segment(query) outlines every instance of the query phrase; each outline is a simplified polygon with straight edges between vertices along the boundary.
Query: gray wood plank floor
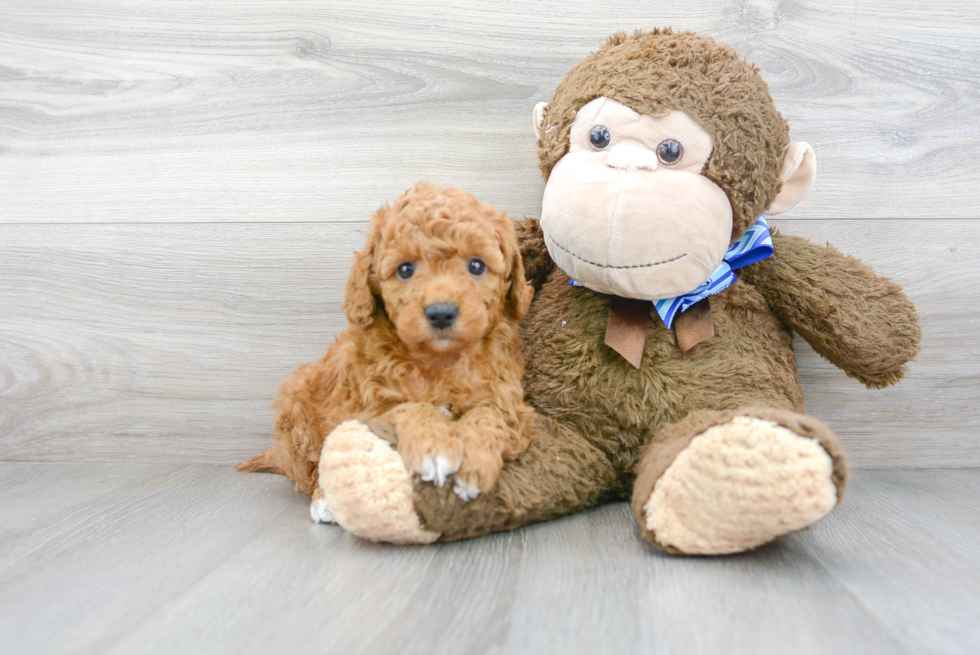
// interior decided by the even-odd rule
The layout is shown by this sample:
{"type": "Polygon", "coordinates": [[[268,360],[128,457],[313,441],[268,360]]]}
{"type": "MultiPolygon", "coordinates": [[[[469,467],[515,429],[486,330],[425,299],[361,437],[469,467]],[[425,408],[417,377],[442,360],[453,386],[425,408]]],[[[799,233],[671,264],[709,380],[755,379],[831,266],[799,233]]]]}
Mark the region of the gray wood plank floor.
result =
{"type": "Polygon", "coordinates": [[[567,519],[462,543],[421,547],[394,547],[361,542],[334,526],[312,525],[304,501],[280,475],[246,475],[214,465],[0,463],[0,652],[7,653],[484,653],[977,653],[980,646],[980,470],[858,470],[843,507],[811,530],[752,553],[719,559],[673,558],[653,551],[638,538],[625,504],[614,504],[567,519]]]}

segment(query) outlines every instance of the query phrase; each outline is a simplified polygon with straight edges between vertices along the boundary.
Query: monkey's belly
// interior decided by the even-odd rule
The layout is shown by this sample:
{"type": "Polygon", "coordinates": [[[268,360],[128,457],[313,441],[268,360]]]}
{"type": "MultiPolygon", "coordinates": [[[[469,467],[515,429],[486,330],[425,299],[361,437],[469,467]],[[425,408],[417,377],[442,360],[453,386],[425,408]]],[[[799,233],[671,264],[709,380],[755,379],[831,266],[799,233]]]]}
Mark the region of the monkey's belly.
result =
{"type": "Polygon", "coordinates": [[[803,411],[803,400],[790,334],[770,312],[760,294],[748,284],[740,282],[710,299],[716,335],[681,356],[673,331],[667,329],[652,308],[642,365],[638,371],[604,343],[610,297],[569,285],[567,277],[558,270],[540,290],[521,326],[526,365],[524,384],[526,400],[541,413],[573,425],[624,469],[634,464],[640,448],[662,427],[700,409],[727,409],[753,404],[803,411]]]}

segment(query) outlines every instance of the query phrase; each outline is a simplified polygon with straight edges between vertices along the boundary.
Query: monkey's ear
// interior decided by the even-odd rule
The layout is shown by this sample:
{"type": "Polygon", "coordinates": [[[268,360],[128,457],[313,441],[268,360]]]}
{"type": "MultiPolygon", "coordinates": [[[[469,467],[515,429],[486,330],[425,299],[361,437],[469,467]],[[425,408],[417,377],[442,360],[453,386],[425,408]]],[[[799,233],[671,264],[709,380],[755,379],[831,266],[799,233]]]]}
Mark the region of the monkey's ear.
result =
{"type": "Polygon", "coordinates": [[[540,102],[535,105],[533,112],[533,121],[535,133],[537,138],[540,139],[542,135],[543,123],[545,116],[545,112],[548,107],[548,103],[544,102],[540,102]]]}
{"type": "Polygon", "coordinates": [[[803,199],[814,182],[816,171],[816,159],[812,149],[806,142],[799,142],[791,145],[787,150],[780,173],[782,187],[766,214],[771,215],[780,214],[792,208],[803,199]]]}
{"type": "Polygon", "coordinates": [[[372,322],[377,306],[377,295],[380,291],[377,284],[376,273],[372,270],[377,248],[381,238],[381,229],[389,207],[383,206],[373,215],[364,250],[356,253],[345,288],[344,309],[348,321],[353,325],[367,325],[372,322]]]}

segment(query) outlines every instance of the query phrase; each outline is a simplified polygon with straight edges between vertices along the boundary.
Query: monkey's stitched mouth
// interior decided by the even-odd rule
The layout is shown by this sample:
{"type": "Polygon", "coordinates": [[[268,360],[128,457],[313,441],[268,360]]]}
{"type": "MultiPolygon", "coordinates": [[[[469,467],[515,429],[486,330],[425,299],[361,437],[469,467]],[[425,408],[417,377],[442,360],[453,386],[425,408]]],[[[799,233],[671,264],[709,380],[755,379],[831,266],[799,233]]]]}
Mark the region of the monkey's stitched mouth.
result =
{"type": "Polygon", "coordinates": [[[688,253],[683,253],[677,256],[662,261],[644,264],[640,264],[617,266],[599,263],[588,260],[577,255],[566,248],[553,239],[551,240],[557,247],[576,259],[583,262],[597,267],[613,269],[630,269],[654,267],[676,261],[686,256],[688,253]]]}

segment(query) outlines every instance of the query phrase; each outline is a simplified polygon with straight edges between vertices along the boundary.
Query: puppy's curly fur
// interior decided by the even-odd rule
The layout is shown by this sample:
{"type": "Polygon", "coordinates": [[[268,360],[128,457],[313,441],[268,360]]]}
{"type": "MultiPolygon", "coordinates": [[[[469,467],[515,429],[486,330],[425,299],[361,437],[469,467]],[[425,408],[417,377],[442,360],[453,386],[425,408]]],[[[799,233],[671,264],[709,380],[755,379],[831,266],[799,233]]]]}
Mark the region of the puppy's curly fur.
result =
{"type": "Polygon", "coordinates": [[[345,291],[344,309],[350,325],[316,364],[300,366],[283,384],[274,405],[278,412],[273,447],[237,467],[244,471],[270,470],[290,476],[299,491],[312,495],[316,490],[317,465],[324,440],[339,423],[352,418],[387,421],[397,430],[397,447],[409,470],[441,485],[449,474],[455,473],[455,490],[465,501],[494,487],[503,463],[517,458],[532,442],[533,411],[523,403],[523,368],[516,323],[528,310],[534,289],[527,283],[513,226],[508,218],[463,191],[420,183],[373,215],[364,251],[357,253],[345,291]],[[458,314],[448,327],[440,328],[425,312],[434,306],[454,306],[458,314]]]}

